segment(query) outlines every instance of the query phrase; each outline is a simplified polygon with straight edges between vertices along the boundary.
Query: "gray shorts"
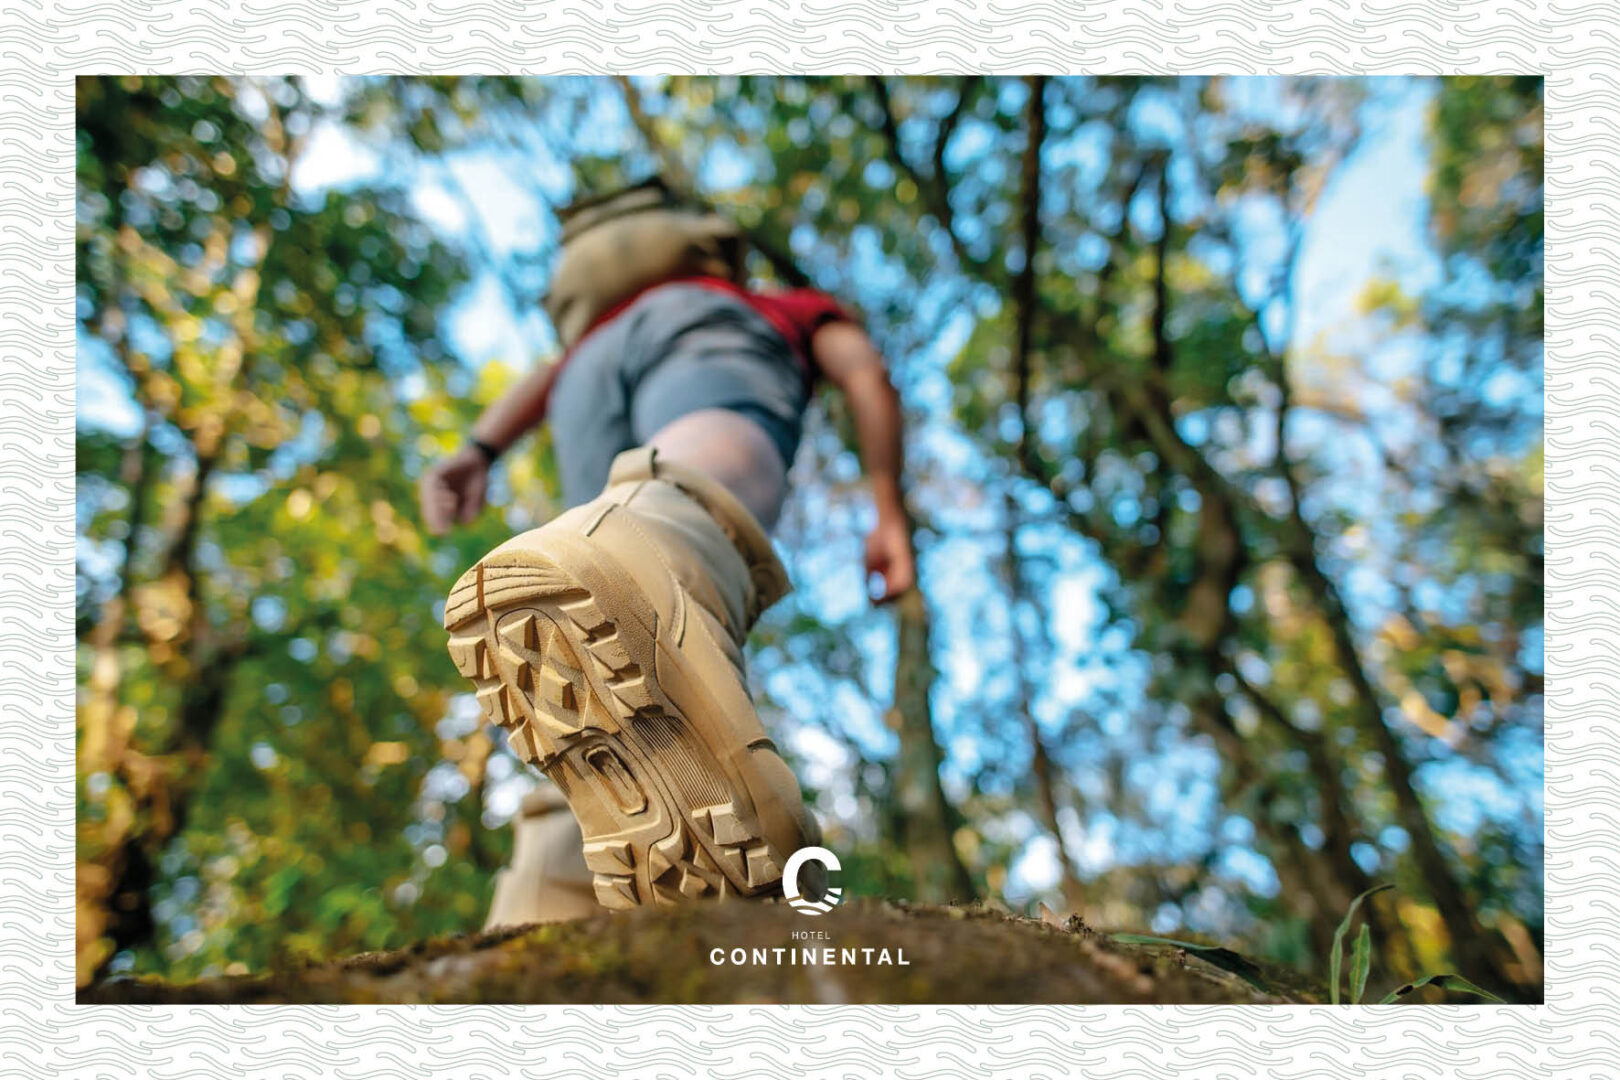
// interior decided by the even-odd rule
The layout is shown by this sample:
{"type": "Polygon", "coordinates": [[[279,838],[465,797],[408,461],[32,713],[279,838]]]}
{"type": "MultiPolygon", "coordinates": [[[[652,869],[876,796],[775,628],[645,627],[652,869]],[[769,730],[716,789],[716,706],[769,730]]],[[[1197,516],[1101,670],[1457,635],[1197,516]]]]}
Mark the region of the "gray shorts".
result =
{"type": "Polygon", "coordinates": [[[657,431],[682,415],[705,408],[726,408],[748,416],[764,429],[789,465],[797,449],[810,390],[808,376],[781,334],[761,315],[736,296],[703,286],[676,282],[651,289],[580,342],[553,386],[548,410],[565,503],[571,506],[593,499],[605,486],[612,460],[619,452],[646,444],[657,431]]]}

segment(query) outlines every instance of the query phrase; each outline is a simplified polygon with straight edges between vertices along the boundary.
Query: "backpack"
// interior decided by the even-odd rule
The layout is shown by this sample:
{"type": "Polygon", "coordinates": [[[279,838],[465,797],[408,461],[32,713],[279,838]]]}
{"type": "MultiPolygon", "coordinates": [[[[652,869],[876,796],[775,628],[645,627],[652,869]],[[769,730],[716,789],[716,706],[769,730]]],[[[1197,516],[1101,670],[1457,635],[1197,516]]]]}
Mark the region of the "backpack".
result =
{"type": "Polygon", "coordinates": [[[712,211],[682,203],[657,177],[634,186],[574,204],[560,211],[562,246],[543,305],[565,349],[572,346],[604,313],[641,290],[668,279],[693,275],[716,276],[744,284],[744,238],[738,227],[712,211]]]}

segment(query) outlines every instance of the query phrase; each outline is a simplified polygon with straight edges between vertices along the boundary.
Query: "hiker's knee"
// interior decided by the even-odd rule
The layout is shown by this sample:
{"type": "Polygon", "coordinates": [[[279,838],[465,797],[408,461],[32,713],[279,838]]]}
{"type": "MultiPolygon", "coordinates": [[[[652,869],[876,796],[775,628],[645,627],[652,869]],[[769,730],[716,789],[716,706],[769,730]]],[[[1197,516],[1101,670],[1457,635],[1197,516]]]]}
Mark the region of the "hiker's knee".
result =
{"type": "Polygon", "coordinates": [[[738,412],[718,407],[689,412],[660,428],[649,441],[663,459],[703,470],[721,483],[746,506],[768,530],[774,525],[785,497],[787,465],[773,439],[760,424],[738,412]]]}

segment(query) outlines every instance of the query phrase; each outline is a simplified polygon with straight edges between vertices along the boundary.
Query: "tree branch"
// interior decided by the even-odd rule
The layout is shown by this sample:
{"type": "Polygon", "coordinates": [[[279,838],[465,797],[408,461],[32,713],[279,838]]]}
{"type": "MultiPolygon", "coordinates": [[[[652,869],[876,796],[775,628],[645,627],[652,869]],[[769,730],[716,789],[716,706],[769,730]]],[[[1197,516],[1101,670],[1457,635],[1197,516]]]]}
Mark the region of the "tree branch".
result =
{"type": "MultiPolygon", "coordinates": [[[[972,95],[982,80],[982,76],[970,75],[963,79],[959,88],[957,101],[950,112],[941,120],[936,137],[932,155],[933,181],[948,191],[949,181],[945,161],[945,157],[949,142],[958,126],[972,95]]],[[[943,205],[947,216],[946,223],[949,228],[951,209],[947,200],[943,205]]]]}
{"type": "Polygon", "coordinates": [[[1036,260],[1041,238],[1040,206],[1041,196],[1041,175],[1040,158],[1046,131],[1044,107],[1045,76],[1031,76],[1028,81],[1029,96],[1026,117],[1027,138],[1022,167],[1022,198],[1021,237],[1024,255],[1023,263],[1012,283],[1011,296],[1016,322],[1013,362],[1019,430],[1016,453],[1026,472],[1037,474],[1035,447],[1030,438],[1029,401],[1032,370],[1032,342],[1036,303],[1036,260]]]}
{"type": "Polygon", "coordinates": [[[896,116],[886,82],[881,76],[869,76],[868,81],[879,108],[880,120],[879,129],[888,145],[890,156],[897,168],[915,184],[926,205],[948,237],[954,254],[963,268],[987,277],[990,268],[988,263],[972,254],[956,230],[954,215],[949,199],[949,181],[943,164],[947,141],[954,132],[974,83],[972,79],[965,82],[956,104],[941,124],[933,151],[934,173],[930,176],[923,176],[905,156],[901,144],[896,116]]]}
{"type": "Polygon", "coordinates": [[[670,186],[685,194],[696,195],[696,185],[694,179],[673,149],[664,144],[652,120],[643,107],[640,95],[627,76],[619,75],[614,77],[620,88],[631,120],[652,153],[658,159],[661,173],[670,186]]]}
{"type": "MultiPolygon", "coordinates": [[[[651,119],[642,106],[638,92],[626,76],[616,76],[633,123],[655,157],[660,161],[664,179],[669,186],[690,202],[714,212],[715,207],[700,195],[693,177],[670,148],[662,142],[651,119]]],[[[810,276],[800,268],[787,249],[761,227],[747,231],[749,241],[785,283],[795,287],[806,287],[812,284],[810,276]]]]}
{"type": "Polygon", "coordinates": [[[1170,242],[1171,224],[1169,204],[1168,160],[1159,169],[1158,209],[1160,220],[1160,233],[1155,242],[1154,302],[1151,330],[1154,344],[1152,366],[1158,378],[1163,379],[1168,372],[1172,359],[1167,329],[1169,302],[1167,279],[1167,267],[1170,242]]]}

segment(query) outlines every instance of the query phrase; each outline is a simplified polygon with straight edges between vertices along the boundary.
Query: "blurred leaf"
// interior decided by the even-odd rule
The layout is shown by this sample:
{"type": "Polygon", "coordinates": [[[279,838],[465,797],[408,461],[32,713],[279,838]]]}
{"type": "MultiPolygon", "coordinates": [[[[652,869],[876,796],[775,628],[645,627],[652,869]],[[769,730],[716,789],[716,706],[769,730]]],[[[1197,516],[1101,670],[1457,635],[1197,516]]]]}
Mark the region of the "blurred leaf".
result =
{"type": "Polygon", "coordinates": [[[1407,996],[1424,987],[1432,985],[1448,991],[1464,993],[1483,998],[1494,1003],[1505,1004],[1504,1000],[1482,989],[1457,974],[1444,973],[1427,976],[1397,988],[1378,1003],[1389,1004],[1407,996]]]}
{"type": "Polygon", "coordinates": [[[1353,949],[1350,974],[1352,1003],[1360,1004],[1363,996],[1370,968],[1371,944],[1369,926],[1364,922],[1361,927],[1353,949]]]}
{"type": "Polygon", "coordinates": [[[1262,980],[1263,971],[1251,961],[1237,953],[1222,947],[1204,945],[1173,939],[1129,933],[1115,933],[1108,936],[1111,940],[1127,944],[1144,944],[1173,946],[1191,952],[1210,963],[1240,977],[1260,991],[1269,993],[1269,986],[1262,980]]]}
{"type": "Polygon", "coordinates": [[[1340,988],[1340,975],[1342,962],[1344,937],[1349,931],[1353,919],[1363,900],[1376,893],[1394,887],[1387,883],[1369,888],[1353,899],[1344,917],[1334,933],[1332,950],[1329,963],[1330,987],[1330,1004],[1339,1004],[1340,988]]]}

